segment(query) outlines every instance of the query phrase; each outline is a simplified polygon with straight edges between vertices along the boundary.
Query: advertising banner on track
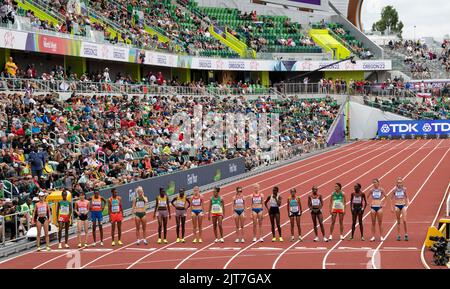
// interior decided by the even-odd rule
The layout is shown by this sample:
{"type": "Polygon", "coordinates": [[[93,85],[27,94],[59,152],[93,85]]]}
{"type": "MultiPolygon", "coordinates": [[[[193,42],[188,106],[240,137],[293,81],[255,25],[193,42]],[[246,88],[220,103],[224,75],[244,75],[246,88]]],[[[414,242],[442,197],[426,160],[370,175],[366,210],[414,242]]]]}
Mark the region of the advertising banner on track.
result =
{"type": "MultiPolygon", "coordinates": [[[[122,205],[124,210],[130,209],[132,206],[132,202],[136,195],[135,191],[138,186],[142,186],[146,197],[151,201],[154,201],[159,192],[160,187],[164,188],[169,196],[177,194],[180,188],[191,189],[195,186],[202,186],[231,177],[236,176],[245,172],[245,158],[234,158],[236,159],[227,160],[183,171],[168,174],[115,187],[118,191],[118,195],[122,197],[122,205]]],[[[107,199],[111,196],[111,189],[100,189],[100,195],[107,199]]]]}
{"type": "Polygon", "coordinates": [[[448,137],[450,134],[450,120],[401,120],[397,121],[378,121],[378,137],[399,137],[422,136],[443,136],[448,137]]]}

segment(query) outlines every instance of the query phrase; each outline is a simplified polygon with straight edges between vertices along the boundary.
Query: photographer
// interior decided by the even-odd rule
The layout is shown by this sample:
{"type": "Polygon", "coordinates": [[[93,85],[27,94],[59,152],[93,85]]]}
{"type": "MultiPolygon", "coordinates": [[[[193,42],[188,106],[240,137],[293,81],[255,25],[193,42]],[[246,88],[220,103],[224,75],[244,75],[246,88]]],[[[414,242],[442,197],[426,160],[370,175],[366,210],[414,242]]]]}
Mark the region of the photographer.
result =
{"type": "Polygon", "coordinates": [[[4,210],[4,221],[5,231],[9,229],[11,232],[10,239],[12,240],[16,238],[19,222],[17,221],[16,223],[16,216],[12,215],[16,213],[16,208],[18,204],[17,200],[6,199],[5,201],[4,210]]]}

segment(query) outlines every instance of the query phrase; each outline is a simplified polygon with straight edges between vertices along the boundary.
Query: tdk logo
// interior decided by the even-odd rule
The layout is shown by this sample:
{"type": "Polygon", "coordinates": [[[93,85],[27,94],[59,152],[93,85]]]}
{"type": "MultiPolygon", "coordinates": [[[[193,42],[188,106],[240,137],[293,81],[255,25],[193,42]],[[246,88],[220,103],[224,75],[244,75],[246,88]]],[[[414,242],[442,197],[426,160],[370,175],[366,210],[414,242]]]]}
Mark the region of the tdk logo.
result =
{"type": "Polygon", "coordinates": [[[411,132],[409,133],[415,132],[417,133],[418,131],[417,126],[419,125],[416,123],[414,124],[384,124],[381,128],[381,132],[386,133],[392,132],[393,133],[402,133],[411,132]]]}
{"type": "Polygon", "coordinates": [[[198,176],[193,173],[192,174],[188,174],[187,177],[187,181],[188,185],[191,185],[197,183],[198,176]]]}
{"type": "Polygon", "coordinates": [[[236,164],[232,163],[233,164],[229,164],[229,172],[232,173],[236,172],[237,171],[237,167],[236,164]]]}

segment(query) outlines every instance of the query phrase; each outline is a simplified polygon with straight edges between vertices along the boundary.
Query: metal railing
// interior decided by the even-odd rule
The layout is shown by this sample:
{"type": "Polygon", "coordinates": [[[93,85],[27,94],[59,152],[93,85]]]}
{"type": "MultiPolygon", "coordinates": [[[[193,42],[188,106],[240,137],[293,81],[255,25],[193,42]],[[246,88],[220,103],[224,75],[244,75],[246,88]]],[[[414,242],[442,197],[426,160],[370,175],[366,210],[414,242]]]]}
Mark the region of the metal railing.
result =
{"type": "Polygon", "coordinates": [[[5,246],[9,242],[16,242],[25,239],[27,231],[31,228],[31,222],[32,214],[29,209],[27,211],[12,213],[14,214],[0,215],[0,231],[1,237],[0,235],[1,246],[5,246]]]}

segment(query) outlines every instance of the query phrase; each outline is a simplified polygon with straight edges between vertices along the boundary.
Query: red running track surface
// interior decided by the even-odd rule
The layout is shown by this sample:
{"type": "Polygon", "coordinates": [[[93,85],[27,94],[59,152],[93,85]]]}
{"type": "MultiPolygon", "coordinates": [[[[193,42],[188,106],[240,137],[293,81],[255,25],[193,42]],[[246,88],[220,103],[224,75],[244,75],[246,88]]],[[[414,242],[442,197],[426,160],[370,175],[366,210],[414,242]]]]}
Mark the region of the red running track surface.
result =
{"type": "MultiPolygon", "coordinates": [[[[382,268],[421,268],[420,251],[428,227],[432,222],[449,182],[450,158],[450,140],[403,140],[397,141],[362,141],[348,145],[224,186],[220,192],[226,204],[224,226],[225,244],[215,243],[211,223],[205,218],[203,222],[203,244],[192,244],[192,221],[186,220],[186,244],[175,243],[174,217],[169,221],[168,244],[156,244],[157,224],[149,212],[147,231],[149,245],[135,245],[134,219],[127,219],[123,224],[122,247],[111,247],[109,226],[105,226],[105,246],[86,250],[59,251],[54,244],[51,252],[27,252],[15,257],[0,261],[0,268],[64,268],[68,267],[95,268],[209,268],[382,268]],[[365,212],[364,226],[366,241],[361,241],[358,227],[353,240],[339,241],[339,225],[335,226],[333,242],[313,242],[314,235],[312,222],[306,203],[311,186],[317,185],[324,199],[324,224],[328,237],[330,226],[328,203],[335,182],[340,182],[349,197],[355,182],[359,182],[365,191],[370,189],[372,178],[379,178],[386,192],[390,192],[398,176],[404,177],[411,204],[408,209],[409,241],[396,241],[395,215],[386,208],[383,227],[386,240],[380,243],[377,230],[377,242],[370,242],[370,216],[365,212]],[[245,196],[251,195],[251,186],[257,182],[266,197],[274,186],[278,184],[283,201],[281,220],[284,242],[271,242],[270,223],[266,211],[263,228],[265,237],[264,243],[252,243],[252,223],[250,217],[250,210],[246,210],[245,243],[234,243],[234,221],[231,215],[231,202],[235,186],[243,186],[245,196]],[[288,192],[291,187],[296,188],[304,209],[301,222],[303,242],[290,242],[290,227],[285,205],[288,192]],[[73,256],[79,256],[75,262],[73,256]]],[[[351,228],[351,216],[347,213],[344,219],[344,234],[347,238],[351,228]]],[[[76,238],[71,238],[69,243],[72,249],[76,247],[76,238]]],[[[209,199],[211,192],[204,192],[205,199],[209,199]]]]}

